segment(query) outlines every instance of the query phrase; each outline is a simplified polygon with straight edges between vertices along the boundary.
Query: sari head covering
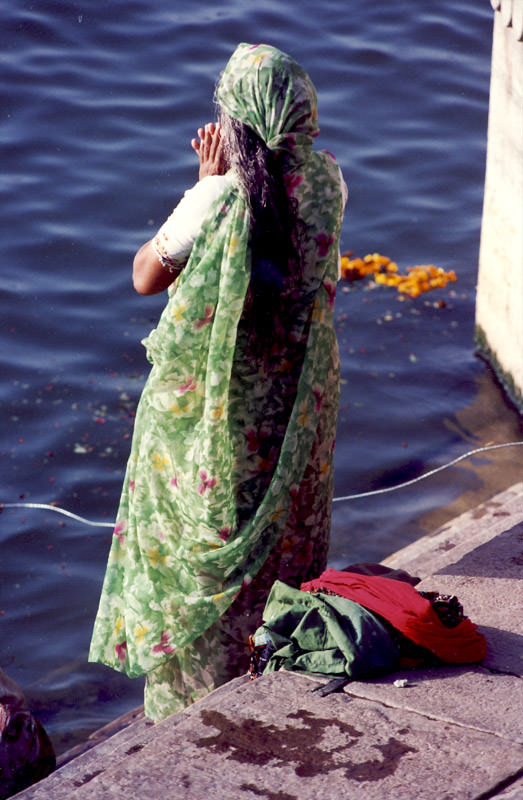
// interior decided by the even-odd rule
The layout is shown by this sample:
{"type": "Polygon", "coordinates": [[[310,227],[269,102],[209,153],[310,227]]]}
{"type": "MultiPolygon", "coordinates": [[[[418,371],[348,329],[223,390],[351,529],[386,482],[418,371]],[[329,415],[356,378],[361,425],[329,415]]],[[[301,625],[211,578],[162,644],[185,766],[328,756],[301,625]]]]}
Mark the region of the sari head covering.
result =
{"type": "Polygon", "coordinates": [[[312,148],[312,139],[319,134],[316,91],[308,75],[290,56],[275,48],[265,44],[253,45],[242,43],[235,50],[223,73],[217,88],[216,98],[221,107],[232,117],[251,127],[271,151],[290,151],[302,149],[306,152],[312,148]]]}
{"type": "Polygon", "coordinates": [[[89,657],[134,676],[151,671],[173,657],[176,649],[190,644],[217,620],[260,569],[284,529],[292,497],[300,485],[316,434],[327,372],[335,343],[332,312],[338,265],[338,243],[343,209],[339,169],[330,155],[311,152],[312,138],[317,131],[315,90],[306,74],[290,57],[271,47],[240,44],[228,64],[218,87],[218,99],[227,112],[252,126],[270,147],[299,155],[299,166],[286,186],[289,196],[295,198],[309,235],[303,265],[307,304],[304,323],[296,335],[303,337],[305,353],[294,400],[268,487],[247,512],[239,508],[238,489],[239,451],[244,450],[249,435],[245,391],[252,393],[251,404],[267,389],[256,364],[246,364],[250,381],[239,388],[237,366],[241,359],[241,320],[250,278],[250,215],[247,201],[231,170],[225,188],[203,223],[185,267],[169,290],[169,299],[156,328],[144,342],[153,366],[138,405],[133,440],[89,657]]]}

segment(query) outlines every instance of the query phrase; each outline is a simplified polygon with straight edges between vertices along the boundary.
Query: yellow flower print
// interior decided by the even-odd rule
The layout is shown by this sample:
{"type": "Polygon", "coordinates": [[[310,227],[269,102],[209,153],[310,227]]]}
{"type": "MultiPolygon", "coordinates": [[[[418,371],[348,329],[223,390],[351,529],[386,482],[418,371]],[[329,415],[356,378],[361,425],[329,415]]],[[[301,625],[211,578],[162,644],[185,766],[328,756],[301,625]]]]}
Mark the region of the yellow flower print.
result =
{"type": "Polygon", "coordinates": [[[180,303],[173,307],[173,315],[175,322],[182,322],[184,313],[187,309],[187,305],[183,304],[184,303],[180,303]]]}
{"type": "Polygon", "coordinates": [[[228,251],[229,255],[234,255],[237,250],[239,246],[240,242],[239,238],[236,234],[232,234],[230,239],[228,251]]]}
{"type": "Polygon", "coordinates": [[[125,559],[126,555],[125,553],[126,549],[125,545],[118,547],[111,547],[109,553],[108,559],[109,563],[116,565],[122,563],[125,559]]]}
{"type": "Polygon", "coordinates": [[[299,410],[298,425],[302,427],[307,425],[309,419],[307,411],[307,403],[303,402],[301,405],[299,410]]]}
{"type": "Polygon", "coordinates": [[[135,634],[137,643],[143,643],[145,636],[149,631],[145,624],[138,624],[135,628],[135,634]]]}
{"type": "Polygon", "coordinates": [[[167,561],[167,555],[160,556],[158,547],[154,547],[146,551],[147,556],[152,564],[153,568],[157,568],[159,564],[165,564],[167,561]]]}
{"type": "Polygon", "coordinates": [[[164,471],[165,466],[169,465],[169,460],[166,456],[162,456],[156,452],[152,457],[153,466],[156,470],[161,472],[164,471]]]}
{"type": "Polygon", "coordinates": [[[210,413],[211,418],[216,421],[220,420],[224,415],[224,410],[223,403],[220,402],[220,403],[213,408],[210,413]]]}
{"type": "Polygon", "coordinates": [[[251,60],[251,64],[254,65],[261,65],[267,59],[269,54],[267,53],[260,53],[252,56],[251,60]]]}
{"type": "Polygon", "coordinates": [[[120,633],[122,630],[124,626],[122,618],[119,615],[116,620],[114,628],[114,635],[117,639],[118,638],[120,633]]]}
{"type": "Polygon", "coordinates": [[[225,593],[221,592],[216,594],[212,597],[214,603],[219,604],[222,599],[223,599],[225,593]]]}
{"type": "Polygon", "coordinates": [[[172,416],[181,416],[183,412],[183,409],[182,409],[177,401],[176,401],[169,407],[169,411],[174,415],[172,416]]]}
{"type": "Polygon", "coordinates": [[[316,298],[314,302],[312,312],[312,320],[316,322],[323,322],[325,314],[324,315],[324,310],[316,298]]]}

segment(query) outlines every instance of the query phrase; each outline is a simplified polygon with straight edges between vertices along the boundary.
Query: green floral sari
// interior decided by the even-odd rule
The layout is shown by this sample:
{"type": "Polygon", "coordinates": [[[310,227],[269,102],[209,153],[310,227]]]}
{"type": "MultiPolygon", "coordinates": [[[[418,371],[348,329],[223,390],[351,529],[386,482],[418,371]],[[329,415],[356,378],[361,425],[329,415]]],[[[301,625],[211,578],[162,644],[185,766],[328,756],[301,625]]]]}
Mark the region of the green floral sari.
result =
{"type": "MultiPolygon", "coordinates": [[[[312,139],[317,133],[316,94],[308,76],[291,58],[273,47],[241,44],[230,59],[218,87],[218,101],[229,114],[252,127],[273,150],[282,151],[288,196],[295,199],[305,234],[302,284],[292,299],[291,347],[270,367],[251,358],[245,308],[250,275],[250,219],[247,203],[232,173],[221,196],[203,223],[185,267],[172,287],[158,326],[144,342],[153,366],[138,406],[134,435],[89,656],[133,677],[146,673],[151,687],[160,686],[159,694],[170,694],[162,670],[175,668],[189,677],[204,650],[202,688],[182,692],[181,706],[213,687],[213,656],[201,643],[206,639],[220,643],[216,628],[243,604],[262,608],[272,580],[294,574],[293,584],[319,574],[325,565],[332,494],[332,459],[338,398],[338,361],[333,314],[343,204],[339,169],[330,154],[312,151],[312,139]],[[252,587],[259,587],[262,597],[254,597],[252,587]],[[318,557],[311,551],[317,541],[318,557]]],[[[165,697],[154,699],[152,687],[148,714],[157,719],[178,708],[165,697]]]]}

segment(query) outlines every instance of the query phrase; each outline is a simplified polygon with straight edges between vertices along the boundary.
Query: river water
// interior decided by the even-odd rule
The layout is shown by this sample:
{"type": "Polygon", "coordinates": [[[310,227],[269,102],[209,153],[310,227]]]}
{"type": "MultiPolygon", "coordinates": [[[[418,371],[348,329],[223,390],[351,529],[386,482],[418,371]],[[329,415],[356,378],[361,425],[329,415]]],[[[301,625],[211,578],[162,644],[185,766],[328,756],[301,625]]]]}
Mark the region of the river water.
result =
{"type": "MultiPolygon", "coordinates": [[[[131,255],[158,227],[197,174],[196,159],[188,143],[198,125],[213,118],[213,84],[238,41],[269,41],[294,55],[310,73],[319,91],[320,145],[336,154],[350,188],[341,248],[359,255],[377,251],[397,260],[400,269],[427,262],[457,272],[457,284],[401,302],[393,288],[340,284],[336,305],[343,380],[336,458],[337,497],[402,483],[484,444],[521,439],[520,421],[473,347],[474,308],[485,161],[492,22],[490,3],[465,0],[397,3],[331,0],[278,0],[164,3],[159,0],[0,1],[1,137],[2,150],[0,240],[1,370],[0,503],[54,503],[93,520],[110,522],[115,516],[136,406],[148,369],[140,341],[156,323],[164,299],[136,296],[130,282],[131,255]]],[[[142,684],[85,661],[109,546],[110,528],[90,527],[47,511],[5,508],[0,520],[0,666],[21,685],[60,752],[142,700],[142,684]]],[[[475,457],[412,487],[376,497],[335,503],[330,566],[382,558],[515,481],[521,459],[515,447],[475,457]]]]}

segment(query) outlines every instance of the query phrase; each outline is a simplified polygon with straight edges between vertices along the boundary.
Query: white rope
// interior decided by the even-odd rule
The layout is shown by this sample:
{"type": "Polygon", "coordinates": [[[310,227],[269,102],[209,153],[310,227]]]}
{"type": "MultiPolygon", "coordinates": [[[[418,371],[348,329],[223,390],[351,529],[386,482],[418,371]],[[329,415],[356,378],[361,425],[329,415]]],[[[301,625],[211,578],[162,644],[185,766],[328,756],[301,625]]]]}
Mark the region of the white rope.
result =
{"type": "Polygon", "coordinates": [[[395,486],[380,489],[367,492],[340,497],[333,498],[333,502],[338,502],[373,496],[383,494],[401,489],[414,484],[450,467],[465,459],[477,454],[488,451],[507,447],[523,445],[523,441],[484,446],[467,452],[449,462],[415,478],[395,486]]]}
{"type": "MultiPolygon", "coordinates": [[[[410,486],[454,465],[465,459],[480,453],[507,447],[523,445],[523,441],[484,446],[467,452],[449,462],[415,478],[395,486],[375,490],[367,492],[340,497],[333,498],[333,502],[338,502],[351,500],[384,494],[410,486]]],[[[50,511],[66,516],[86,525],[93,527],[101,527],[114,528],[114,522],[98,522],[89,520],[62,508],[50,504],[38,503],[19,503],[6,503],[0,504],[0,512],[7,508],[15,508],[38,509],[50,511]]]]}
{"type": "Polygon", "coordinates": [[[50,504],[36,503],[5,503],[0,505],[0,512],[5,508],[15,508],[38,509],[56,512],[87,525],[94,527],[105,527],[114,528],[114,522],[97,522],[89,520],[62,508],[50,504]]]}

